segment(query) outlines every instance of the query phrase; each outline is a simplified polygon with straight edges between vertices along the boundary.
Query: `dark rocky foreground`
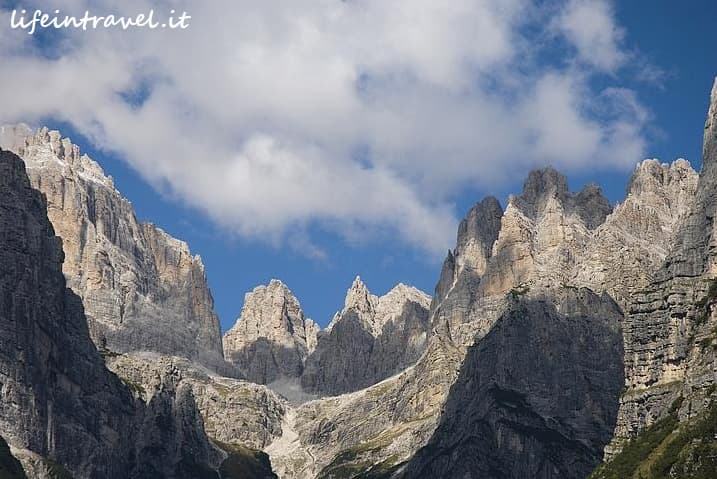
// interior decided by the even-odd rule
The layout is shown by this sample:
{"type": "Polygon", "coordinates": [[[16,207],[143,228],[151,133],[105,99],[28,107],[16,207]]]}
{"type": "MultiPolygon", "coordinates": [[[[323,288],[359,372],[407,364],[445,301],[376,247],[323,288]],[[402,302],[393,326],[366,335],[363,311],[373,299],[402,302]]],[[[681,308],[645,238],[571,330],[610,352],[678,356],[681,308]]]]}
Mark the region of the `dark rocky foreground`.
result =
{"type": "MultiPolygon", "coordinates": [[[[26,469],[32,476],[45,477],[63,469],[74,478],[220,478],[218,470],[230,455],[209,443],[191,390],[168,379],[147,403],[135,397],[141,385],[125,383],[106,368],[103,359],[91,341],[81,300],[66,286],[61,268],[63,259],[62,245],[47,217],[45,197],[30,186],[23,161],[11,152],[0,151],[0,303],[0,381],[2,388],[0,407],[0,429],[4,438],[23,451],[26,469]]],[[[8,473],[18,474],[17,465],[2,446],[2,465],[8,473]]]]}
{"type": "Polygon", "coordinates": [[[399,476],[409,478],[453,477],[511,479],[534,478],[584,478],[601,462],[603,449],[610,441],[617,416],[618,401],[623,383],[622,340],[620,328],[621,314],[616,304],[606,295],[600,297],[586,289],[566,289],[559,297],[542,300],[517,298],[484,338],[469,349],[457,380],[451,388],[439,426],[427,444],[417,452],[399,476]]]}

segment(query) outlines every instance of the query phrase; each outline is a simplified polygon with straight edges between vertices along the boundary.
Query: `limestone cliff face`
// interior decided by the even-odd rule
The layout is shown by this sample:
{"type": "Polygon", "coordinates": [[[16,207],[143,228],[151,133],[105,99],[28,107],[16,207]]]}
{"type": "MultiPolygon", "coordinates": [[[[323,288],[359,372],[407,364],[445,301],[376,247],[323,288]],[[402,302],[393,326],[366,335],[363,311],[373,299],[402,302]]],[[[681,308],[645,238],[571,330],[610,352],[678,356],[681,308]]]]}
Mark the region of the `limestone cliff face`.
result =
{"type": "Polygon", "coordinates": [[[191,361],[210,363],[187,339],[210,336],[211,297],[203,282],[202,266],[180,244],[152,226],[137,223],[127,203],[116,203],[111,181],[58,136],[42,131],[31,139],[3,129],[0,140],[24,154],[35,186],[46,191],[59,228],[68,228],[68,254],[77,258],[64,271],[97,317],[89,321],[95,341],[116,350],[150,349],[164,354],[108,353],[107,363],[130,388],[105,371],[83,327],[79,304],[55,292],[61,281],[59,254],[47,222],[37,227],[33,210],[42,211],[41,201],[12,167],[0,177],[0,242],[0,262],[10,272],[2,277],[0,353],[0,428],[11,445],[28,453],[59,460],[82,477],[121,477],[120,472],[136,471],[136,477],[210,474],[227,462],[229,447],[215,448],[206,436],[224,445],[265,450],[281,478],[380,477],[585,477],[606,451],[611,458],[627,441],[672,411],[686,425],[715,398],[717,339],[717,246],[714,219],[717,208],[717,82],[706,124],[703,167],[699,177],[683,159],[667,165],[650,159],[637,164],[624,201],[612,208],[596,185],[570,193],[565,178],[550,167],[530,173],[520,195],[510,197],[504,211],[493,197],[476,204],[459,227],[455,249],[448,253],[432,300],[416,289],[400,285],[383,297],[374,296],[358,277],[347,293],[345,304],[325,332],[305,318],[297,298],[278,280],[248,293],[241,317],[225,337],[224,353],[252,382],[269,383],[288,377],[320,395],[342,394],[293,405],[263,386],[220,376],[191,361]],[[191,327],[163,335],[142,322],[156,306],[184,319],[191,327]],[[68,441],[93,448],[88,457],[65,448],[68,441]],[[188,300],[166,303],[175,292],[188,300]],[[146,278],[165,294],[156,297],[146,278]],[[81,376],[95,384],[85,391],[81,376]]]}
{"type": "Polygon", "coordinates": [[[576,193],[568,192],[566,178],[551,167],[531,172],[524,185],[522,194],[510,197],[501,222],[500,232],[493,248],[493,254],[480,286],[481,294],[485,296],[503,294],[517,287],[531,284],[548,285],[559,285],[568,284],[575,264],[575,259],[587,246],[595,229],[604,222],[611,209],[598,187],[591,185],[576,193]]]}
{"type": "Polygon", "coordinates": [[[416,362],[425,349],[430,328],[428,316],[429,296],[415,288],[399,284],[381,298],[372,294],[358,276],[347,292],[344,309],[337,314],[327,329],[319,334],[316,349],[308,358],[301,379],[302,386],[308,391],[324,395],[334,395],[357,390],[367,387],[397,373],[416,362]]]}
{"type": "Polygon", "coordinates": [[[249,448],[255,450],[261,450],[281,435],[283,420],[289,405],[276,394],[264,386],[241,380],[219,376],[184,358],[142,352],[111,356],[107,358],[107,366],[126,382],[139,386],[137,394],[143,401],[150,401],[157,390],[165,389],[169,380],[172,388],[191,391],[197,408],[201,413],[204,430],[209,438],[220,443],[249,448]]]}
{"type": "Polygon", "coordinates": [[[139,222],[130,203],[115,189],[112,179],[106,176],[98,164],[79,152],[79,148],[58,133],[44,128],[34,132],[21,125],[0,127],[0,146],[15,152],[25,161],[32,185],[46,195],[48,206],[48,215],[56,232],[62,239],[66,258],[62,268],[69,286],[82,299],[89,322],[90,334],[99,348],[116,352],[139,351],[145,350],[180,355],[214,365],[223,363],[220,330],[201,259],[191,254],[186,244],[169,236],[154,225],[139,222]]]}
{"type": "Polygon", "coordinates": [[[315,349],[318,326],[305,316],[297,299],[285,284],[277,280],[272,280],[268,285],[255,288],[252,292],[246,294],[241,314],[236,323],[224,336],[224,350],[227,360],[235,364],[247,379],[264,385],[284,378],[297,378],[301,376],[305,359],[315,349]]]}
{"type": "Polygon", "coordinates": [[[625,309],[632,294],[648,284],[665,259],[671,247],[675,243],[678,230],[688,214],[695,199],[698,176],[686,160],[677,160],[671,164],[662,164],[655,160],[646,160],[637,165],[629,183],[626,197],[595,231],[586,251],[580,256],[575,267],[575,282],[598,291],[608,291],[625,309]]]}
{"type": "Polygon", "coordinates": [[[489,260],[493,253],[493,246],[500,232],[503,210],[498,200],[493,197],[487,197],[471,209],[465,219],[460,222],[455,250],[449,252],[442,269],[433,300],[432,308],[436,307],[443,300],[458,281],[474,281],[480,278],[485,272],[489,260]]]}
{"type": "Polygon", "coordinates": [[[712,92],[704,138],[703,161],[694,202],[676,233],[674,243],[662,266],[648,285],[635,293],[629,304],[629,313],[624,324],[625,342],[626,391],[621,399],[620,412],[611,454],[621,449],[625,441],[668,414],[671,405],[680,399],[681,405],[677,412],[681,421],[687,421],[705,408],[714,397],[714,385],[717,380],[717,364],[715,360],[717,321],[714,310],[717,294],[715,260],[717,253],[714,219],[717,209],[717,81],[712,92]]]}
{"type": "Polygon", "coordinates": [[[171,378],[166,378],[146,402],[138,400],[128,386],[106,369],[102,358],[91,341],[80,298],[67,288],[62,269],[63,254],[62,245],[47,217],[47,205],[43,195],[31,186],[22,160],[11,152],[0,151],[0,261],[3,273],[0,278],[0,430],[34,477],[45,477],[52,463],[57,463],[77,479],[92,478],[217,477],[214,471],[222,460],[222,453],[208,443],[191,391],[175,387],[171,378]]]}
{"type": "Polygon", "coordinates": [[[604,446],[610,441],[617,416],[617,405],[623,382],[621,320],[620,310],[608,295],[598,296],[587,289],[565,289],[554,295],[538,299],[516,298],[486,336],[470,348],[447,398],[439,426],[428,443],[398,472],[397,477],[416,478],[452,477],[521,478],[585,478],[601,461],[604,446]]]}
{"type": "Polygon", "coordinates": [[[590,185],[577,193],[568,192],[565,177],[549,168],[532,172],[526,181],[522,195],[510,197],[489,261],[481,277],[479,295],[485,297],[500,295],[518,288],[568,285],[589,287],[596,291],[609,291],[624,307],[630,293],[647,284],[666,256],[679,226],[686,216],[694,200],[698,176],[685,160],[677,160],[669,166],[650,159],[638,164],[630,181],[626,199],[612,210],[597,186],[590,185]]]}
{"type": "Polygon", "coordinates": [[[298,300],[283,282],[274,280],[247,293],[240,317],[224,337],[225,356],[248,380],[262,384],[270,384],[278,390],[283,390],[283,383],[291,383],[311,394],[326,395],[338,394],[364,388],[398,372],[416,361],[424,351],[429,330],[428,313],[429,297],[415,288],[400,284],[381,297],[371,294],[361,279],[357,278],[347,292],[344,309],[336,315],[325,331],[305,317],[298,300]]]}
{"type": "Polygon", "coordinates": [[[41,194],[32,189],[21,160],[9,152],[0,152],[0,229],[3,233],[1,237],[0,260],[3,270],[0,283],[3,299],[1,314],[0,375],[3,384],[0,405],[0,426],[6,439],[16,447],[28,449],[66,465],[86,477],[121,477],[121,471],[128,469],[128,458],[121,450],[129,445],[122,439],[129,435],[134,411],[132,396],[119,380],[105,370],[101,358],[90,341],[79,298],[66,290],[61,268],[63,257],[61,240],[55,235],[46,215],[46,204],[41,194]],[[81,444],[85,447],[74,450],[73,444],[81,444]],[[107,416],[103,423],[96,420],[101,416],[107,416]]]}
{"type": "MultiPolygon", "coordinates": [[[[475,206],[460,227],[455,250],[448,252],[429,312],[431,327],[424,355],[404,372],[366,389],[301,405],[286,428],[293,432],[295,448],[269,446],[273,464],[287,477],[340,477],[367,464],[387,474],[398,474],[408,466],[417,474],[425,468],[425,477],[451,477],[469,472],[460,467],[461,462],[483,471],[489,458],[474,449],[476,434],[488,441],[508,441],[507,453],[491,458],[505,468],[505,477],[528,477],[561,473],[580,478],[598,463],[615,424],[618,399],[623,380],[619,325],[625,310],[627,293],[649,282],[667,253],[694,198],[696,175],[683,160],[667,166],[650,160],[638,164],[630,184],[627,199],[613,210],[595,185],[576,193],[568,192],[565,177],[548,168],[529,175],[521,195],[511,197],[504,213],[497,201],[488,198],[475,206]],[[490,394],[496,382],[512,390],[525,408],[516,416],[490,394]],[[542,389],[541,381],[531,385],[530,379],[564,367],[577,368],[553,391],[542,389]],[[563,417],[562,425],[552,424],[550,417],[559,417],[559,389],[580,402],[576,415],[563,417]],[[442,452],[411,461],[418,448],[433,444],[442,452]],[[535,350],[530,338],[520,339],[524,331],[533,331],[544,347],[535,350]],[[510,383],[519,370],[531,371],[519,385],[510,383]],[[664,245],[645,256],[651,242],[664,245]],[[485,367],[485,382],[474,382],[485,367]],[[580,290],[582,299],[564,300],[580,290]],[[534,306],[515,310],[516,302],[534,306]],[[594,356],[596,350],[604,351],[608,358],[594,356]],[[640,263],[640,274],[634,273],[634,263],[640,263]],[[617,304],[606,293],[623,299],[617,304]],[[601,380],[600,392],[591,390],[601,380]],[[600,380],[589,376],[599,370],[600,380]],[[470,359],[480,350],[480,360],[470,359]],[[600,424],[592,431],[587,425],[600,424]]],[[[365,316],[378,300],[357,284],[350,296],[358,306],[346,313],[346,337],[355,338],[354,344],[340,343],[357,358],[371,341],[365,316]]],[[[335,321],[329,332],[337,329],[341,321],[335,321]]]]}

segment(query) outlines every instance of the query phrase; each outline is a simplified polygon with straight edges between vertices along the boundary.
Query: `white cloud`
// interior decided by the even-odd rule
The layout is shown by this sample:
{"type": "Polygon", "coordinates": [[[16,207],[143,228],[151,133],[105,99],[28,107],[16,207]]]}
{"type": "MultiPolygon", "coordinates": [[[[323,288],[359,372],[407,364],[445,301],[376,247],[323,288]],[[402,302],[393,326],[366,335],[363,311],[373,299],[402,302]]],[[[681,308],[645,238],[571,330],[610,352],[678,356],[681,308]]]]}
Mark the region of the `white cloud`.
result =
{"type": "MultiPolygon", "coordinates": [[[[555,32],[555,23],[543,27],[530,12],[540,8],[528,0],[457,0],[450,2],[415,0],[218,1],[163,4],[192,14],[190,28],[183,31],[123,31],[67,32],[62,49],[52,59],[28,54],[26,33],[2,31],[0,38],[12,37],[13,49],[0,49],[3,74],[0,84],[0,120],[33,122],[48,117],[70,122],[102,148],[118,152],[149,181],[170,194],[207,212],[216,222],[243,236],[288,243],[320,258],[322,254],[305,235],[310,224],[330,229],[352,240],[388,230],[419,249],[440,256],[453,242],[456,222],[451,205],[457,192],[467,186],[491,186],[516,169],[548,162],[573,170],[595,166],[629,167],[642,156],[645,145],[643,130],[649,118],[632,92],[620,87],[616,73],[624,60],[622,34],[607,3],[569,1],[557,16],[560,34],[576,47],[568,62],[535,66],[536,53],[556,46],[541,40],[555,32]],[[589,87],[593,74],[611,73],[612,88],[598,92],[589,87]]],[[[150,6],[143,0],[121,3],[68,0],[57,7],[68,13],[139,13],[150,6]]]]}
{"type": "Polygon", "coordinates": [[[570,0],[560,16],[556,26],[575,47],[580,60],[603,71],[613,73],[624,64],[628,56],[622,46],[625,31],[616,24],[611,4],[605,0],[570,0]]]}

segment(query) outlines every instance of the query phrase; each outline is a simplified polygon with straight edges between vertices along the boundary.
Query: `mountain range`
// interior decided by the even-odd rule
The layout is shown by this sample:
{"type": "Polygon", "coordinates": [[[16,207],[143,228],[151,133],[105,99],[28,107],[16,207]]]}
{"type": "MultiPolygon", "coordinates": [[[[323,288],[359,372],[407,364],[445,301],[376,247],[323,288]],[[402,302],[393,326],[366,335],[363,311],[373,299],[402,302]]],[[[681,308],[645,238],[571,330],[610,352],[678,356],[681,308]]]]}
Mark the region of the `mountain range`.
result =
{"type": "Polygon", "coordinates": [[[622,201],[613,207],[596,184],[571,192],[564,175],[549,167],[530,172],[520,193],[509,197],[505,206],[491,196],[473,205],[458,229],[455,248],[447,252],[432,296],[401,283],[383,296],[374,295],[358,276],[348,289],[344,304],[324,330],[305,315],[297,298],[285,283],[275,279],[246,293],[238,322],[222,336],[201,257],[153,224],[143,223],[100,166],[58,132],[16,124],[0,128],[0,478],[496,478],[711,478],[717,470],[717,311],[717,226],[717,80],[705,124],[702,168],[698,174],[684,159],[668,164],[646,159],[636,166],[622,201]]]}

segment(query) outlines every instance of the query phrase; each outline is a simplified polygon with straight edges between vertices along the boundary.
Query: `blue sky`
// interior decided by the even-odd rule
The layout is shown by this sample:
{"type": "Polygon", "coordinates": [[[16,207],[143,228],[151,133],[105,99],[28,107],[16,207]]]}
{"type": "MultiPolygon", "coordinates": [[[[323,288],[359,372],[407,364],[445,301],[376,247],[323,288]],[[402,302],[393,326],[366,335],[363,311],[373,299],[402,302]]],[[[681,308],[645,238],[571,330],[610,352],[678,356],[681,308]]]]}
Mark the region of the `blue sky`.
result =
{"type": "MultiPolygon", "coordinates": [[[[416,1],[385,11],[380,2],[365,2],[366,25],[354,26],[356,14],[345,17],[335,2],[315,2],[298,11],[265,10],[255,2],[239,2],[236,13],[253,21],[239,26],[217,24],[221,10],[202,11],[199,3],[183,3],[196,19],[194,33],[169,38],[165,32],[95,32],[85,35],[48,36],[31,44],[17,32],[0,26],[0,61],[15,68],[4,69],[3,121],[22,121],[58,128],[100,163],[143,220],[156,223],[203,257],[223,328],[232,326],[241,309],[244,293],[274,277],[282,280],[295,292],[308,316],[325,326],[342,303],[345,292],[358,273],[374,293],[382,294],[401,281],[432,293],[445,249],[453,246],[456,222],[479,198],[492,193],[504,203],[508,192],[518,192],[529,168],[549,163],[566,172],[573,190],[592,180],[600,184],[612,202],[621,200],[633,164],[646,156],[668,161],[684,156],[698,168],[708,95],[717,71],[713,50],[717,28],[717,4],[711,1],[551,2],[511,1],[496,9],[491,3],[465,1],[465,10],[446,12],[435,2],[416,1]],[[392,40],[396,46],[382,53],[361,49],[375,37],[392,40]],[[209,36],[208,24],[229,46],[220,48],[215,37],[205,45],[195,35],[209,36]],[[238,155],[237,163],[222,163],[222,155],[238,155]],[[431,15],[412,17],[414,8],[423,8],[431,15]],[[239,179],[223,185],[224,179],[238,171],[239,179]],[[411,25],[429,20],[416,34],[411,25]],[[250,36],[232,38],[238,28],[250,36]],[[237,68],[226,67],[235,58],[237,68]]],[[[80,2],[59,2],[69,11],[80,2]]],[[[113,2],[94,2],[108,9],[113,2]]]]}

